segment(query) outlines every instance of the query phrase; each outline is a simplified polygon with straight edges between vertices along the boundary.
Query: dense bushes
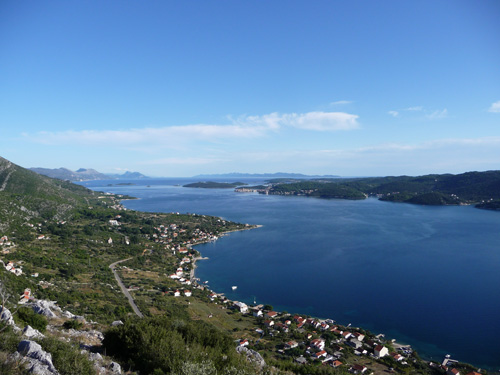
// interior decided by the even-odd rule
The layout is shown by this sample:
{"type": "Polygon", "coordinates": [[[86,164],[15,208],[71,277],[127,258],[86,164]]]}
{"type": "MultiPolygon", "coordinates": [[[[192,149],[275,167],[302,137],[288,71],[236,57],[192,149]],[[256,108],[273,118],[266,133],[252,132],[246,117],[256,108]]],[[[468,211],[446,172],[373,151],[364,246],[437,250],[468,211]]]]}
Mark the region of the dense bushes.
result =
{"type": "Polygon", "coordinates": [[[165,373],[184,374],[188,370],[195,374],[236,373],[244,374],[256,373],[244,359],[236,353],[234,341],[227,335],[202,321],[191,321],[163,316],[135,321],[128,321],[124,325],[112,328],[105,335],[104,343],[107,353],[119,358],[141,374],[160,374],[165,373]]]}
{"type": "Polygon", "coordinates": [[[36,313],[30,308],[26,307],[22,307],[18,309],[17,315],[20,320],[41,332],[45,332],[47,324],[47,319],[42,315],[36,313]]]}
{"type": "Polygon", "coordinates": [[[74,346],[68,343],[60,341],[54,338],[46,338],[41,341],[42,348],[47,352],[51,353],[54,366],[58,371],[60,375],[96,375],[96,372],[91,361],[74,346]]]}

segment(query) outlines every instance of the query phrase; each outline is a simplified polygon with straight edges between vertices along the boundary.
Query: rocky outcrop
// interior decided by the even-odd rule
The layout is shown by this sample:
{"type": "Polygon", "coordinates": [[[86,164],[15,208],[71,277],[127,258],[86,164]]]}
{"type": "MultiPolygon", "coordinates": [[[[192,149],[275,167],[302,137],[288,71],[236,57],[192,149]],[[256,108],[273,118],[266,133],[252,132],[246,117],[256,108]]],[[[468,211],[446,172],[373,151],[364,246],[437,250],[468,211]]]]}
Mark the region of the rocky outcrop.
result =
{"type": "Polygon", "coordinates": [[[18,348],[18,354],[22,357],[22,361],[27,365],[29,372],[38,375],[57,375],[58,373],[54,366],[52,362],[52,357],[50,353],[45,352],[39,344],[33,341],[28,340],[24,340],[19,343],[18,348]]]}
{"type": "Polygon", "coordinates": [[[29,325],[27,325],[23,330],[23,336],[27,337],[28,338],[35,338],[33,339],[39,338],[43,338],[45,337],[42,333],[37,330],[33,328],[29,325]]]}
{"type": "Polygon", "coordinates": [[[20,329],[15,323],[11,313],[10,310],[5,307],[2,310],[2,307],[0,307],[0,320],[3,321],[4,321],[9,325],[13,327],[15,331],[20,331],[20,329]]]}
{"type": "Polygon", "coordinates": [[[243,354],[245,354],[247,358],[250,362],[254,363],[261,368],[265,366],[266,364],[262,356],[256,351],[243,346],[238,346],[236,349],[238,353],[243,354]]]}
{"type": "Polygon", "coordinates": [[[54,301],[37,300],[37,301],[25,305],[30,307],[37,313],[43,315],[49,318],[54,318],[58,316],[53,312],[56,311],[62,314],[62,310],[57,306],[55,301],[54,301]]]}

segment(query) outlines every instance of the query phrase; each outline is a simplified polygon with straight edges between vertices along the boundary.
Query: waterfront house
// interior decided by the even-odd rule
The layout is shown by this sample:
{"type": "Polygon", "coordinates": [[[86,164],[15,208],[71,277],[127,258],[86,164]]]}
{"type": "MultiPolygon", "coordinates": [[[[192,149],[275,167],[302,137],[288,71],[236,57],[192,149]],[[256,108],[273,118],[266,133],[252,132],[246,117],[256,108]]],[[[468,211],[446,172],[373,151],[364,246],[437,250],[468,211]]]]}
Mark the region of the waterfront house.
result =
{"type": "Polygon", "coordinates": [[[393,352],[394,353],[390,353],[390,356],[396,361],[402,361],[404,358],[401,354],[393,352]]]}
{"type": "MultiPolygon", "coordinates": [[[[374,353],[376,357],[381,358],[387,355],[388,355],[389,352],[387,347],[381,345],[377,345],[374,349],[374,353]]],[[[453,374],[456,375],[458,374],[453,374]]]]}
{"type": "Polygon", "coordinates": [[[347,331],[343,331],[341,335],[347,340],[348,339],[352,336],[352,333],[347,331]]]}
{"type": "Polygon", "coordinates": [[[270,311],[266,313],[265,316],[272,319],[276,317],[277,317],[278,313],[275,311],[270,311]]]}
{"type": "Polygon", "coordinates": [[[236,301],[235,303],[234,301],[234,305],[238,308],[241,313],[247,313],[248,311],[248,307],[245,303],[236,301]]]}
{"type": "Polygon", "coordinates": [[[455,368],[453,368],[449,369],[446,373],[448,375],[460,375],[460,374],[459,370],[455,368]]]}
{"type": "Polygon", "coordinates": [[[263,317],[263,312],[260,310],[254,310],[253,312],[253,316],[256,317],[263,317]]]}
{"type": "Polygon", "coordinates": [[[359,332],[354,332],[353,334],[354,338],[355,336],[357,340],[362,341],[363,341],[363,340],[365,337],[365,335],[359,332]]]}

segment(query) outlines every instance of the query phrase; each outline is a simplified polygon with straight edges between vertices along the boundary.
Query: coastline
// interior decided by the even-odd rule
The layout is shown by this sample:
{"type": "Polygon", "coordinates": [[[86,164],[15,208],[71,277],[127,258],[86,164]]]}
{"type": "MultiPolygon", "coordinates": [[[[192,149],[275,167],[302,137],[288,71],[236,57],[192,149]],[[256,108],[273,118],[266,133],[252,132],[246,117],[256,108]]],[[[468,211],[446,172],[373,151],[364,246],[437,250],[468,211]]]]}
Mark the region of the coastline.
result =
{"type": "MultiPolygon", "coordinates": [[[[203,257],[200,251],[196,250],[198,253],[200,255],[192,259],[192,268],[190,272],[190,278],[191,282],[193,282],[195,278],[196,262],[200,260],[206,260],[210,259],[207,257],[203,257]]],[[[264,226],[259,224],[257,225],[248,225],[248,227],[243,228],[239,229],[229,230],[222,233],[219,237],[222,237],[234,232],[237,232],[247,230],[255,229],[263,227],[264,226]]],[[[206,241],[200,242],[190,246],[192,248],[195,246],[205,244],[213,241],[208,240],[206,241]]]]}

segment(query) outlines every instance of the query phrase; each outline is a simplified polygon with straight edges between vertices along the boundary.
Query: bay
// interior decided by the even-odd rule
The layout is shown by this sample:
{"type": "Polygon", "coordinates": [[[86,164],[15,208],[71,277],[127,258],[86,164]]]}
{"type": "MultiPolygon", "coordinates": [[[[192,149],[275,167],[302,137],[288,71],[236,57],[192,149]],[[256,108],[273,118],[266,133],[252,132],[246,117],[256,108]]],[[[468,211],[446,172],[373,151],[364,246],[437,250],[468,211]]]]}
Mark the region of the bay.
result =
{"type": "MultiPolygon", "coordinates": [[[[230,189],[191,189],[178,186],[198,179],[155,179],[129,182],[134,185],[116,185],[117,181],[94,181],[81,183],[89,188],[134,196],[141,199],[122,202],[127,208],[141,211],[194,213],[220,216],[228,220],[263,225],[257,229],[232,233],[213,243],[196,246],[198,250],[209,259],[198,263],[196,276],[209,282],[211,289],[224,293],[233,300],[271,304],[278,310],[334,319],[341,324],[359,326],[411,345],[425,358],[440,362],[444,355],[485,368],[500,369],[500,213],[476,209],[470,206],[431,207],[379,201],[373,198],[361,201],[333,200],[299,197],[269,196],[252,193],[237,193],[230,189]]],[[[258,183],[258,179],[252,179],[249,184],[258,183]]]]}

